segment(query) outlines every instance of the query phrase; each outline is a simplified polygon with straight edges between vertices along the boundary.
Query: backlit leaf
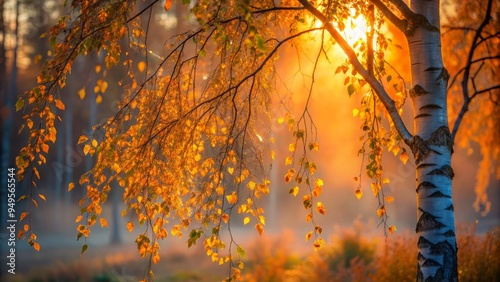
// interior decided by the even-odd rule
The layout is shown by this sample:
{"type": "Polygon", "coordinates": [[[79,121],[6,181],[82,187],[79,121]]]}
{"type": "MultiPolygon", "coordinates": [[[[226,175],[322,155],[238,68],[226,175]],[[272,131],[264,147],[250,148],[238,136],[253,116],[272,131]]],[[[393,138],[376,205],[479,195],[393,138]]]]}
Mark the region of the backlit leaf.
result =
{"type": "Polygon", "coordinates": [[[75,186],[73,182],[70,182],[68,185],[68,191],[71,191],[75,186]]]}
{"type": "Polygon", "coordinates": [[[264,233],[264,228],[262,224],[260,223],[259,223],[255,225],[256,230],[258,231],[259,235],[262,235],[263,231],[264,233]]]}
{"type": "Polygon", "coordinates": [[[55,104],[57,108],[61,110],[65,110],[65,106],[63,102],[61,100],[57,99],[55,99],[55,104]]]}
{"type": "Polygon", "coordinates": [[[40,245],[39,244],[35,242],[33,245],[33,247],[36,251],[40,251],[40,245]]]}
{"type": "Polygon", "coordinates": [[[244,225],[248,224],[251,220],[250,217],[245,217],[243,221],[244,225]]]}
{"type": "Polygon", "coordinates": [[[84,100],[85,96],[86,96],[86,92],[84,87],[82,88],[80,90],[79,89],[77,93],[78,95],[80,100],[84,100]]]}

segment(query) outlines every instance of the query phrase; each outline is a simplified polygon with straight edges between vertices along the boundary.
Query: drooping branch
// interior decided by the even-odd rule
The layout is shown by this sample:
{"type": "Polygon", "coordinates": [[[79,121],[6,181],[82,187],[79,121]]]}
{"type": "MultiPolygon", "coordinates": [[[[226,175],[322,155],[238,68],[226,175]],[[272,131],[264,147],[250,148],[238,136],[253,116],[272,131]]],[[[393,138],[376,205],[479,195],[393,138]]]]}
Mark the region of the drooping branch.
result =
{"type": "Polygon", "coordinates": [[[324,14],[317,9],[307,0],[299,0],[300,3],[312,14],[323,23],[325,28],[336,42],[337,42],[347,56],[349,61],[353,66],[355,70],[359,73],[372,88],[388,112],[391,119],[394,124],[396,129],[406,144],[410,144],[413,136],[411,135],[398,112],[394,102],[374,75],[371,75],[358,59],[355,52],[349,44],[336,29],[324,14]]]}

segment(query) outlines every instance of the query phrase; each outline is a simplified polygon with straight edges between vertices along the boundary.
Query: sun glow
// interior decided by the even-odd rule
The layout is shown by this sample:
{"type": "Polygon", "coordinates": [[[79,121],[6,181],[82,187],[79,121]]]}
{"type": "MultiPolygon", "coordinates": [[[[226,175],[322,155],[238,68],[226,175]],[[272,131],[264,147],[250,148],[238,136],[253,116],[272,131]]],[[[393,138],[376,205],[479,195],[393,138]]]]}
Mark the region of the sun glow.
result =
{"type": "MultiPolygon", "coordinates": [[[[367,37],[367,33],[369,29],[368,26],[367,21],[364,16],[359,14],[357,16],[355,9],[351,8],[350,12],[351,16],[344,22],[344,30],[340,31],[345,40],[352,46],[359,41],[366,41],[367,37]]],[[[320,28],[323,24],[322,22],[316,19],[314,25],[316,28],[320,28]]],[[[337,22],[332,22],[333,26],[339,31],[339,26],[337,22]]]]}

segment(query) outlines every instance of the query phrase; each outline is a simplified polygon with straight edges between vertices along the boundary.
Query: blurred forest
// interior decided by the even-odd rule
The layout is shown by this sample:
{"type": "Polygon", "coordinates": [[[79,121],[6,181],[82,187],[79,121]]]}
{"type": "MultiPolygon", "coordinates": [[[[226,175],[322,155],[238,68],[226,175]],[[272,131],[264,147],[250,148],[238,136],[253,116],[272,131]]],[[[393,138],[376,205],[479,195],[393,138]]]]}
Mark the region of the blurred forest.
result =
{"type": "MultiPolygon", "coordinates": [[[[387,187],[398,203],[387,208],[391,223],[397,226],[399,236],[383,238],[383,228],[377,228],[378,220],[374,214],[378,203],[369,196],[358,201],[354,195],[355,184],[351,179],[358,174],[361,159],[357,158],[359,122],[352,117],[352,107],[348,106],[332,113],[330,104],[355,105],[344,89],[333,89],[332,79],[342,84],[342,77],[320,76],[317,80],[325,87],[315,96],[312,112],[317,116],[317,125],[322,148],[321,157],[315,161],[323,168],[318,174],[330,187],[325,191],[324,202],[330,208],[328,216],[319,219],[327,234],[339,234],[337,240],[332,239],[331,243],[349,246],[350,239],[360,258],[352,262],[351,257],[326,252],[323,257],[311,256],[299,265],[300,259],[310,252],[303,238],[309,225],[304,221],[305,211],[289,207],[300,205],[300,200],[289,195],[289,189],[281,179],[286,169],[275,164],[270,174],[273,181],[271,193],[265,200],[267,223],[265,238],[256,239],[256,231],[236,231],[245,240],[264,240],[271,251],[268,255],[276,264],[281,254],[283,262],[273,270],[285,269],[291,276],[310,272],[311,267],[330,269],[348,269],[351,276],[355,266],[374,275],[384,268],[374,266],[375,253],[380,254],[385,241],[406,245],[402,241],[409,240],[406,234],[414,229],[416,218],[415,214],[414,171],[396,160],[388,162],[385,169],[391,183],[387,187]],[[283,237],[297,248],[292,251],[279,242],[283,237]],[[344,265],[332,258],[345,259],[344,265]],[[330,127],[340,120],[342,125],[330,127]]],[[[19,281],[33,278],[33,273],[43,270],[42,282],[51,277],[65,277],[71,281],[77,275],[90,275],[88,269],[97,269],[94,278],[105,272],[104,282],[117,275],[126,280],[140,275],[141,266],[128,263],[139,257],[133,243],[137,234],[127,232],[121,213],[123,206],[120,193],[113,193],[104,212],[109,220],[109,229],[96,228],[87,242],[91,247],[86,255],[80,256],[81,242],[76,241],[76,217],[80,212],[78,202],[86,192],[77,188],[67,192],[69,182],[78,182],[78,178],[92,167],[93,158],[85,155],[77,142],[79,137],[92,131],[93,126],[117,112],[116,101],[122,89],[118,83],[126,74],[117,69],[107,70],[104,64],[104,54],[91,53],[84,57],[78,58],[60,95],[65,97],[65,109],[58,127],[57,144],[51,150],[37,186],[47,199],[38,201],[39,206],[34,215],[33,229],[37,231],[41,248],[37,253],[25,241],[17,241],[17,246],[19,281]]],[[[2,276],[4,272],[6,247],[6,184],[5,173],[9,167],[15,167],[15,158],[26,139],[26,132],[18,134],[24,112],[14,110],[18,96],[36,85],[37,72],[50,51],[48,39],[41,38],[65,11],[59,0],[0,0],[0,32],[1,142],[2,184],[1,196],[2,276]]],[[[454,186],[455,214],[458,226],[464,226],[461,238],[473,237],[469,244],[477,243],[477,247],[494,242],[498,261],[498,232],[485,234],[500,225],[500,183],[492,174],[487,193],[492,204],[490,211],[483,216],[473,208],[475,177],[481,157],[479,145],[472,143],[466,148],[457,148],[453,157],[455,172],[454,186]]],[[[210,269],[200,261],[209,261],[200,249],[186,250],[184,241],[169,238],[164,251],[171,253],[157,267],[169,263],[168,269],[173,272],[178,264],[185,270],[173,276],[169,273],[162,273],[172,281],[211,281],[224,275],[225,269],[203,275],[190,273],[191,268],[210,269]]],[[[189,16],[189,7],[177,0],[168,12],[162,9],[153,10],[149,33],[149,44],[157,44],[160,50],[164,39],[181,33],[196,24],[189,16]]],[[[305,91],[293,83],[298,61],[282,60],[277,65],[283,72],[283,80],[298,92],[305,91]]],[[[282,161],[286,153],[288,133],[280,127],[274,127],[276,160],[282,161]]],[[[249,263],[253,278],[247,277],[249,281],[272,281],[269,270],[258,269],[258,263],[266,260],[265,254],[256,255],[254,263],[249,263]]],[[[17,185],[18,196],[27,189],[28,180],[17,185]]],[[[289,101],[298,109],[303,102],[298,95],[289,101]]],[[[16,214],[26,209],[24,201],[16,206],[16,214]]],[[[311,277],[302,277],[300,281],[313,281],[311,277]]],[[[284,49],[283,56],[294,51],[284,49]]],[[[355,281],[351,277],[340,281],[355,281]]],[[[385,273],[393,278],[395,273],[385,273]]],[[[402,259],[396,257],[392,263],[402,259]]]]}

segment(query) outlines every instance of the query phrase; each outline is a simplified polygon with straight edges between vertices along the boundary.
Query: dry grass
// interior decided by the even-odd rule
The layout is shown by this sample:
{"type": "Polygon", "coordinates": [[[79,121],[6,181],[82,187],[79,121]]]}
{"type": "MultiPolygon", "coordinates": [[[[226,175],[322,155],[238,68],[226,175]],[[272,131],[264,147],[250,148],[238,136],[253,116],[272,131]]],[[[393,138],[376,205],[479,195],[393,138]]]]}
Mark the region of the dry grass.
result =
{"type": "MultiPolygon", "coordinates": [[[[245,281],[378,281],[415,281],[416,265],[416,238],[412,233],[407,233],[391,236],[381,242],[361,236],[359,231],[343,231],[340,237],[334,239],[323,251],[314,253],[300,259],[295,255],[287,253],[291,247],[281,248],[272,239],[259,246],[259,250],[276,250],[274,254],[268,251],[263,252],[253,257],[246,270],[245,281]]],[[[457,237],[459,248],[458,258],[459,264],[459,281],[500,281],[500,227],[482,235],[475,234],[474,228],[460,228],[457,237]]]]}

